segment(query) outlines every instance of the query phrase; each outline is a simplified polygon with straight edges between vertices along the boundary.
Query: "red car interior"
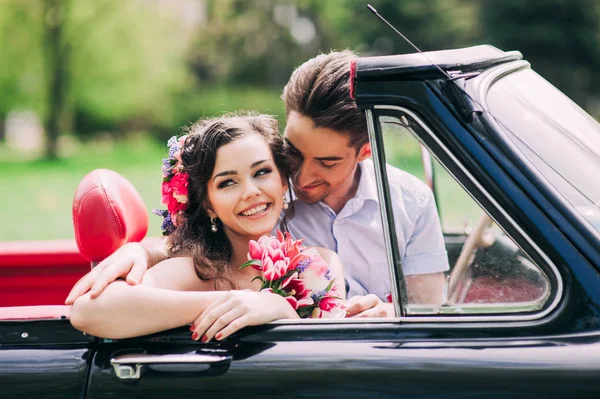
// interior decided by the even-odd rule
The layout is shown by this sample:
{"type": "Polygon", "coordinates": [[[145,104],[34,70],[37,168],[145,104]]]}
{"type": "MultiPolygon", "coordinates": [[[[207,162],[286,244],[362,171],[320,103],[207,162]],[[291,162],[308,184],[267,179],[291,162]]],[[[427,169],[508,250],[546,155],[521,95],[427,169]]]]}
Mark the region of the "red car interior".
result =
{"type": "MultiPolygon", "coordinates": [[[[73,202],[73,219],[76,240],[0,242],[0,319],[31,318],[53,318],[67,315],[66,306],[35,306],[33,305],[62,305],[69,291],[79,278],[90,270],[91,261],[100,261],[127,242],[140,242],[144,237],[148,228],[148,213],[141,198],[130,182],[116,172],[100,168],[90,173],[83,178],[76,191],[73,202]],[[19,306],[34,306],[30,308],[20,309],[19,306]]],[[[161,237],[153,237],[142,241],[145,246],[160,245],[161,237]]]]}
{"type": "Polygon", "coordinates": [[[105,169],[99,169],[93,171],[84,177],[77,188],[73,202],[73,207],[72,211],[76,242],[81,254],[90,261],[99,261],[103,259],[127,242],[140,242],[146,234],[148,227],[148,214],[142,199],[131,183],[116,172],[105,169]]]}

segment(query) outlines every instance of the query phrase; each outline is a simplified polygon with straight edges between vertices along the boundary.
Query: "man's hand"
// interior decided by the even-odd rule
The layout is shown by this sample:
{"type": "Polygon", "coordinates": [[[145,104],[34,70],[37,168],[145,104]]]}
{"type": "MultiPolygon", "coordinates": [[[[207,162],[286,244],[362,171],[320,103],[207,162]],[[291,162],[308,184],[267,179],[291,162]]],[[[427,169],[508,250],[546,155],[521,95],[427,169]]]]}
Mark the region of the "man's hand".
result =
{"type": "Polygon", "coordinates": [[[85,294],[89,291],[91,298],[97,297],[104,289],[110,283],[120,278],[124,278],[126,282],[132,285],[137,285],[141,282],[146,271],[149,266],[153,266],[150,262],[150,253],[139,243],[127,243],[101,262],[77,282],[70,292],[65,302],[66,305],[72,305],[76,299],[85,294]]]}
{"type": "Polygon", "coordinates": [[[346,317],[395,317],[395,311],[392,303],[385,303],[379,299],[380,298],[373,294],[369,294],[365,296],[358,295],[353,297],[346,301],[346,310],[347,314],[346,317]]]}

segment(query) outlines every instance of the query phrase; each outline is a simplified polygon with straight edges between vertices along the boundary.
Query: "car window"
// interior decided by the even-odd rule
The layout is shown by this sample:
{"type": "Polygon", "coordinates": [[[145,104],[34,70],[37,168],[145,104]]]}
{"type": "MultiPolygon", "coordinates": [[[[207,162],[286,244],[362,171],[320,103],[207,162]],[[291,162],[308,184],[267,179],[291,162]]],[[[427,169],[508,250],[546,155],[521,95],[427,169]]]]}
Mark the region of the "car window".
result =
{"type": "MultiPolygon", "coordinates": [[[[406,310],[407,315],[432,314],[488,314],[533,312],[543,308],[551,296],[551,281],[546,274],[488,215],[438,162],[421,145],[415,132],[423,127],[407,113],[397,116],[382,116],[378,117],[379,129],[383,135],[386,159],[388,163],[388,179],[392,204],[399,191],[404,197],[403,204],[393,206],[397,236],[411,235],[417,241],[419,229],[428,229],[418,222],[426,212],[425,206],[413,206],[410,201],[428,203],[422,187],[434,193],[435,206],[441,218],[443,238],[449,269],[444,273],[445,281],[441,304],[411,302],[411,295],[406,310]],[[394,176],[406,172],[420,179],[421,187],[408,178],[401,181],[408,182],[395,193],[393,186],[399,183],[394,176]],[[406,192],[418,187],[419,195],[406,192]],[[433,170],[433,186],[430,178],[428,170],[433,170]],[[417,215],[405,215],[415,211],[417,215]],[[397,231],[409,229],[409,233],[397,231]]],[[[407,289],[414,274],[419,272],[418,267],[430,267],[417,265],[416,270],[414,260],[406,258],[416,254],[410,252],[410,248],[399,248],[407,289]]],[[[423,259],[439,261],[441,259],[424,256],[429,248],[425,245],[421,247],[423,259]]],[[[425,240],[436,240],[435,236],[430,232],[425,240]]],[[[430,216],[428,223],[435,223],[430,216]]]]}
{"type": "Polygon", "coordinates": [[[592,118],[553,86],[530,69],[523,69],[507,75],[496,81],[488,90],[486,100],[492,114],[505,133],[507,138],[520,153],[555,189],[596,231],[600,233],[600,186],[592,183],[600,172],[600,124],[592,118]]]}

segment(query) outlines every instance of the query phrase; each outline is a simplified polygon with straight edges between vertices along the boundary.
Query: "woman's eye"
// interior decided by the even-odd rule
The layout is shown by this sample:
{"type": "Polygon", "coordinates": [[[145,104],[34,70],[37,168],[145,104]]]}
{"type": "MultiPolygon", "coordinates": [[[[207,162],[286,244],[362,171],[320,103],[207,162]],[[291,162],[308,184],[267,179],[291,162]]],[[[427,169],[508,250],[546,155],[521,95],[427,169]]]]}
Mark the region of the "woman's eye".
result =
{"type": "Polygon", "coordinates": [[[225,180],[219,183],[217,187],[220,189],[223,188],[228,187],[234,184],[235,182],[233,180],[229,179],[230,180],[225,180]]]}
{"type": "Polygon", "coordinates": [[[265,175],[272,172],[272,169],[268,168],[262,168],[255,173],[255,177],[257,177],[265,175]]]}

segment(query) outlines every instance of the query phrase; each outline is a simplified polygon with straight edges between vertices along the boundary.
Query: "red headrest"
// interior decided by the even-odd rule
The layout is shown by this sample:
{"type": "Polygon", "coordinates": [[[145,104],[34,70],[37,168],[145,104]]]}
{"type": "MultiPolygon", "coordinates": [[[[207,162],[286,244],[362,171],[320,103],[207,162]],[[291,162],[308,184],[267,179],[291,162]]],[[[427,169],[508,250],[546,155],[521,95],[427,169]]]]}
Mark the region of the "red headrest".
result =
{"type": "Polygon", "coordinates": [[[91,261],[98,261],[103,259],[127,242],[140,242],[144,237],[148,228],[148,214],[142,199],[131,183],[118,173],[105,169],[97,169],[85,176],[79,184],[74,197],[72,210],[76,241],[79,249],[83,257],[91,261]]]}

